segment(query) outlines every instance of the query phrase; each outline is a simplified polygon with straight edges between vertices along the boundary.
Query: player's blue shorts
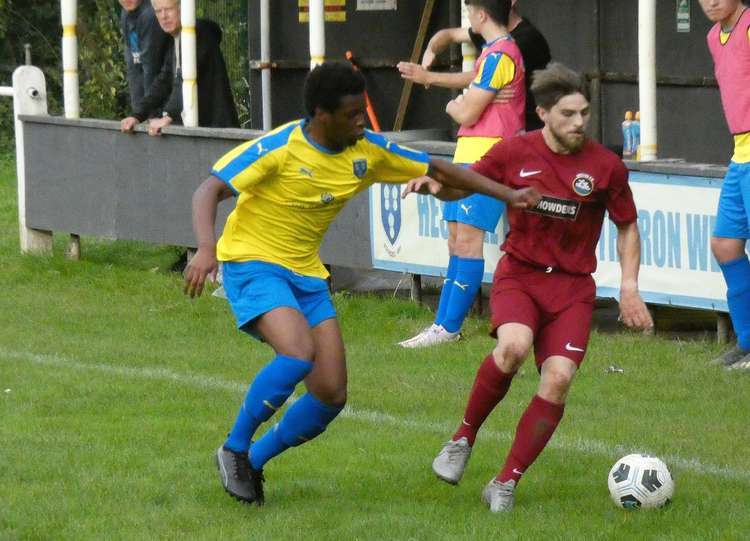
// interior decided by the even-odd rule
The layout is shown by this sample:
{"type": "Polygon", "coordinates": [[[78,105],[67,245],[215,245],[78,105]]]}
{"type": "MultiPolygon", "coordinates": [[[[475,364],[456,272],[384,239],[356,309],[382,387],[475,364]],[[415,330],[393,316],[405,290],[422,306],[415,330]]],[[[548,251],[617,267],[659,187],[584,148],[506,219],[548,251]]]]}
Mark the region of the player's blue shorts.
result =
{"type": "Polygon", "coordinates": [[[322,278],[300,275],[280,265],[259,261],[223,262],[223,286],[236,319],[238,328],[256,337],[252,323],[259,317],[275,308],[284,307],[294,308],[303,314],[311,328],[316,326],[325,320],[336,317],[336,312],[331,300],[327,282],[322,278]]]}
{"type": "MultiPolygon", "coordinates": [[[[483,194],[473,194],[465,198],[458,200],[446,202],[443,207],[443,220],[450,222],[457,222],[467,224],[488,232],[494,233],[499,220],[505,209],[505,203],[499,200],[483,194]]],[[[468,168],[470,164],[456,164],[468,168]]]]}
{"type": "Polygon", "coordinates": [[[713,233],[715,237],[739,239],[750,239],[750,163],[739,163],[731,162],[724,178],[719,200],[716,225],[713,233]]]}

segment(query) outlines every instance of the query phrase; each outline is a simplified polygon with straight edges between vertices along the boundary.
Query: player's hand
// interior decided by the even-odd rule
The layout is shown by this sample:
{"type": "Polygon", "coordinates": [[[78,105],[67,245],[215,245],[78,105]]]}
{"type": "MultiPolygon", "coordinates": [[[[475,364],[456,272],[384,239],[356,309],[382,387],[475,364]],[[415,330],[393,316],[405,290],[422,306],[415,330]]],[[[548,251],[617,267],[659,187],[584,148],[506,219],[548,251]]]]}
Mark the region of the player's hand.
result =
{"type": "Polygon", "coordinates": [[[422,84],[428,87],[428,73],[426,69],[418,64],[409,62],[402,62],[397,63],[397,66],[402,78],[418,84],[422,84]]]}
{"type": "Polygon", "coordinates": [[[619,306],[620,308],[620,319],[627,327],[636,329],[645,330],[651,329],[654,325],[652,317],[640,295],[636,289],[621,289],[619,306]]]}
{"type": "Polygon", "coordinates": [[[203,290],[206,279],[209,278],[214,282],[218,268],[218,264],[214,250],[202,249],[199,248],[197,252],[186,267],[184,286],[184,292],[192,298],[200,296],[203,290]]]}
{"type": "Polygon", "coordinates": [[[541,200],[541,195],[534,187],[527,187],[515,190],[514,189],[508,202],[511,207],[516,208],[527,209],[536,207],[541,200]]]}
{"type": "Polygon", "coordinates": [[[402,194],[402,199],[407,197],[411,193],[427,194],[436,195],[441,191],[443,187],[440,183],[428,176],[423,176],[412,179],[406,184],[402,194]]]}
{"type": "Polygon", "coordinates": [[[510,87],[504,87],[499,91],[497,92],[493,100],[493,103],[500,104],[506,104],[510,102],[516,95],[516,91],[510,87]]]}
{"type": "Polygon", "coordinates": [[[424,53],[422,60],[421,66],[426,70],[430,68],[434,62],[436,56],[434,52],[428,47],[424,53]]]}
{"type": "Polygon", "coordinates": [[[171,125],[172,121],[171,117],[167,116],[166,117],[150,119],[149,122],[148,133],[152,136],[160,136],[162,133],[162,128],[171,125]]]}
{"type": "Polygon", "coordinates": [[[138,119],[134,117],[130,116],[121,120],[121,132],[126,133],[131,133],[134,129],[139,123],[138,119]]]}

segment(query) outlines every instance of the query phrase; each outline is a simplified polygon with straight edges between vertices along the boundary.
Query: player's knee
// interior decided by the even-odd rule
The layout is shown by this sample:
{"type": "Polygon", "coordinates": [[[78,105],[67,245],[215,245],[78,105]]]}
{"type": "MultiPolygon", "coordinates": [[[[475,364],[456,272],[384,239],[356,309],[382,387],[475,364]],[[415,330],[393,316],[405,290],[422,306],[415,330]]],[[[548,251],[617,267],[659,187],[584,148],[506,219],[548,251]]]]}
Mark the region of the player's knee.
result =
{"type": "Polygon", "coordinates": [[[505,373],[511,373],[517,371],[520,367],[526,355],[527,351],[526,346],[518,342],[507,342],[496,346],[493,351],[493,356],[498,367],[505,373]]]}
{"type": "Polygon", "coordinates": [[[346,404],[347,398],[347,391],[346,386],[336,385],[326,385],[317,389],[314,394],[320,401],[329,406],[342,407],[346,404]]]}
{"type": "Polygon", "coordinates": [[[543,389],[549,394],[553,401],[558,402],[563,401],[572,383],[574,374],[567,370],[552,367],[544,371],[542,385],[543,389]]]}
{"type": "Polygon", "coordinates": [[[303,335],[296,338],[296,339],[287,343],[279,345],[277,349],[277,353],[303,360],[313,361],[315,356],[315,343],[311,335],[303,335]]]}
{"type": "Polygon", "coordinates": [[[451,252],[461,257],[474,258],[481,258],[483,255],[483,244],[482,237],[471,236],[469,237],[461,237],[456,239],[453,251],[451,252]]]}

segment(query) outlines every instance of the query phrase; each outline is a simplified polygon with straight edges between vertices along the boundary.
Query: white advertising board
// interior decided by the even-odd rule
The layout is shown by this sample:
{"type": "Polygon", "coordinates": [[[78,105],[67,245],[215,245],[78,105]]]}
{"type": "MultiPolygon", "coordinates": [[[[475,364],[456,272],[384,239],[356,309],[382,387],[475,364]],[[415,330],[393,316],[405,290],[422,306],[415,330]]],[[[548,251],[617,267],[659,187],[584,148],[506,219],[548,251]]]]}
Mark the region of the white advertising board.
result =
{"type": "MultiPolygon", "coordinates": [[[[639,213],[638,223],[641,236],[641,262],[639,285],[643,297],[649,303],[727,311],[725,282],[710,249],[710,241],[721,184],[721,179],[657,174],[633,171],[630,175],[630,183],[639,213]]],[[[446,223],[442,220],[442,203],[429,196],[410,196],[405,199],[398,198],[401,187],[376,184],[370,190],[370,221],[373,268],[435,276],[444,276],[448,260],[446,223]]],[[[616,251],[617,230],[614,224],[606,219],[597,249],[598,268],[594,275],[599,297],[617,297],[619,293],[620,269],[616,251]]],[[[485,237],[485,282],[491,282],[493,272],[500,255],[499,247],[507,226],[505,220],[501,220],[496,233],[485,237]]]]}

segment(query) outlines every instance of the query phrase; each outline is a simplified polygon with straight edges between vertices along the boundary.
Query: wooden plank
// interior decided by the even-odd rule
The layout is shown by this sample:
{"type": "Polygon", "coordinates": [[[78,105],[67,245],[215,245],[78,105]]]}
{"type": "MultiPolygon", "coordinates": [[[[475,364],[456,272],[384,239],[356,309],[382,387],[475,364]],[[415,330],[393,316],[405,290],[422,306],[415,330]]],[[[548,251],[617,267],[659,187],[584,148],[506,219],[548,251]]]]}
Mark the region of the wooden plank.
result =
{"type": "MultiPolygon", "coordinates": [[[[414,45],[410,59],[413,64],[418,62],[423,47],[434,6],[436,0],[426,0],[414,45]]],[[[406,111],[410,99],[413,82],[406,80],[404,84],[394,123],[393,131],[401,131],[405,118],[406,111]]]]}

